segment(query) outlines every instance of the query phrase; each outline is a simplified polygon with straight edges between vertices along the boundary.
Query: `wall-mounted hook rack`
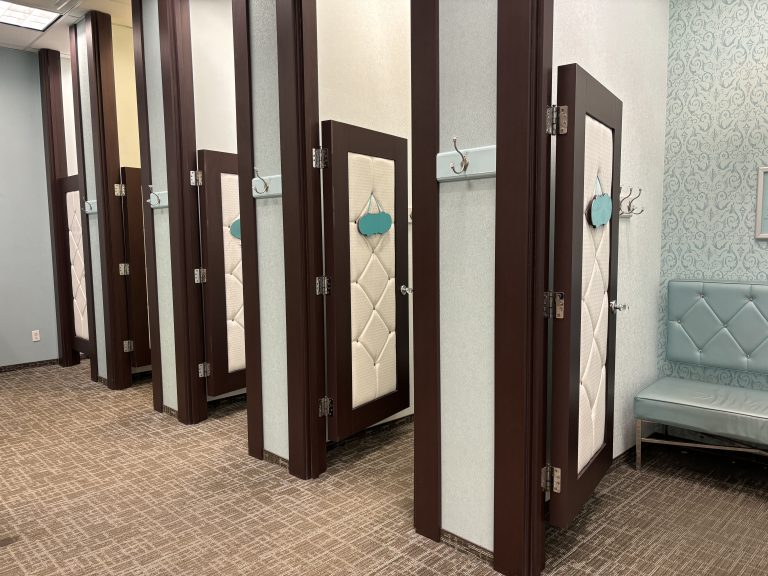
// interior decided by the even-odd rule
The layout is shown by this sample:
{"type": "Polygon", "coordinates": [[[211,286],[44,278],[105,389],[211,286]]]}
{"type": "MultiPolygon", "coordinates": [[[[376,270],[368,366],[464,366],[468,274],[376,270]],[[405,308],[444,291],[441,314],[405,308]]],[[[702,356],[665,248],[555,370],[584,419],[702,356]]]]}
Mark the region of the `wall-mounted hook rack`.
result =
{"type": "Polygon", "coordinates": [[[252,178],[252,192],[254,199],[261,199],[282,197],[282,179],[281,175],[267,176],[263,177],[259,175],[257,170],[255,170],[256,177],[252,178]]]}
{"type": "Polygon", "coordinates": [[[629,218],[644,213],[644,208],[635,207],[635,202],[641,197],[643,190],[642,188],[638,188],[637,194],[635,195],[633,186],[629,188],[629,192],[625,195],[623,193],[623,185],[620,189],[620,198],[619,209],[621,218],[629,218]]]}
{"type": "Polygon", "coordinates": [[[151,185],[148,188],[149,193],[148,197],[145,201],[149,204],[151,209],[159,209],[168,207],[168,191],[154,191],[151,185]]]}
{"type": "Polygon", "coordinates": [[[468,180],[473,179],[492,178],[496,177],[496,145],[466,149],[458,154],[467,158],[467,164],[463,172],[456,169],[455,162],[456,151],[442,152],[436,155],[436,178],[438,182],[447,182],[468,180]],[[471,156],[471,168],[469,162],[471,156]]]}
{"type": "Polygon", "coordinates": [[[97,207],[97,200],[84,200],[83,207],[82,211],[87,215],[96,214],[98,210],[97,207]]]}

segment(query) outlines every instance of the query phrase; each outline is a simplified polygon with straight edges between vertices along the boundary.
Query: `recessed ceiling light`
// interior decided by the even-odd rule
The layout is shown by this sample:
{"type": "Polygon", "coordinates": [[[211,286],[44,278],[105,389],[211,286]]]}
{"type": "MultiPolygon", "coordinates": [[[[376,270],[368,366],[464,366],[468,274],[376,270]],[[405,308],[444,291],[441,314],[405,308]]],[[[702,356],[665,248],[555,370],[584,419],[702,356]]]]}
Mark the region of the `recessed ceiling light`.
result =
{"type": "Polygon", "coordinates": [[[7,24],[40,31],[44,31],[58,19],[61,15],[59,13],[25,6],[11,2],[0,1],[0,23],[7,24]]]}

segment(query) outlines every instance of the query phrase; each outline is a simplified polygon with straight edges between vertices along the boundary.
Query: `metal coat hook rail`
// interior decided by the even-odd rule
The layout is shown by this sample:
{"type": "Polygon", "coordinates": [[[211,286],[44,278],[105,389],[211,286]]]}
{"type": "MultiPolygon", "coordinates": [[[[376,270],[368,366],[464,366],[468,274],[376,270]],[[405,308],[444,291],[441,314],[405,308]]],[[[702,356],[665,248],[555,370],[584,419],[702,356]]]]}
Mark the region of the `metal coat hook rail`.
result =
{"type": "Polygon", "coordinates": [[[635,195],[633,186],[629,188],[629,192],[625,195],[623,195],[624,186],[620,187],[620,198],[619,207],[620,217],[625,218],[629,218],[644,213],[644,208],[635,207],[635,203],[641,196],[643,191],[642,188],[638,188],[637,194],[635,195]]]}
{"type": "Polygon", "coordinates": [[[258,169],[254,168],[254,172],[255,176],[252,180],[252,192],[253,198],[257,200],[261,199],[282,197],[282,179],[281,175],[266,176],[264,177],[260,176],[258,169]]]}

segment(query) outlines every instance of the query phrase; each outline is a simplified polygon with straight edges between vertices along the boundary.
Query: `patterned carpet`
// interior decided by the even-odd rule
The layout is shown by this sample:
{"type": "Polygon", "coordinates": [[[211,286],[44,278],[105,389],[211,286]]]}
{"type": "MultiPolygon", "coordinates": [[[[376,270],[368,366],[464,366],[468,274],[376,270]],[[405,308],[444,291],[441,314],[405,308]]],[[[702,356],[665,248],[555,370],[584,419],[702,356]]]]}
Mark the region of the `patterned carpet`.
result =
{"type": "MultiPolygon", "coordinates": [[[[331,452],[328,472],[321,480],[306,482],[291,478],[285,469],[247,457],[245,407],[241,401],[222,405],[201,425],[188,427],[151,410],[151,387],[146,383],[118,393],[89,382],[86,364],[66,370],[53,365],[0,374],[0,576],[65,574],[72,575],[373,575],[396,574],[489,576],[495,573],[482,561],[416,535],[412,529],[412,425],[403,426],[345,444],[331,452]]],[[[548,533],[548,575],[768,575],[768,477],[764,466],[724,463],[714,471],[704,458],[649,447],[646,470],[638,474],[625,462],[616,464],[571,531],[548,533]]]]}

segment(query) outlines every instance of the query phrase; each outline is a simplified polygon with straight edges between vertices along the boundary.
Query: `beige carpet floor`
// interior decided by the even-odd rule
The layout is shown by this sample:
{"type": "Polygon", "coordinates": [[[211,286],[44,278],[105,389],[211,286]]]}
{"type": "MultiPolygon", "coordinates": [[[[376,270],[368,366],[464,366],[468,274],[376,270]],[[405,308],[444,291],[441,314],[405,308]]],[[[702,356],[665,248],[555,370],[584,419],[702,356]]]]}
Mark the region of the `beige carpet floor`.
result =
{"type": "MultiPolygon", "coordinates": [[[[52,365],[0,374],[0,576],[65,574],[72,575],[385,575],[495,575],[482,561],[414,534],[412,527],[412,425],[406,425],[350,442],[330,452],[328,473],[316,482],[293,479],[284,468],[247,457],[245,403],[235,402],[217,407],[207,421],[197,426],[182,426],[172,417],[151,411],[151,386],[145,383],[117,393],[89,381],[86,364],[66,370],[52,365]]],[[[649,449],[646,469],[638,474],[625,461],[617,462],[571,530],[547,532],[548,574],[561,576],[604,575],[768,575],[768,475],[764,466],[717,460],[665,450],[649,449]]]]}

